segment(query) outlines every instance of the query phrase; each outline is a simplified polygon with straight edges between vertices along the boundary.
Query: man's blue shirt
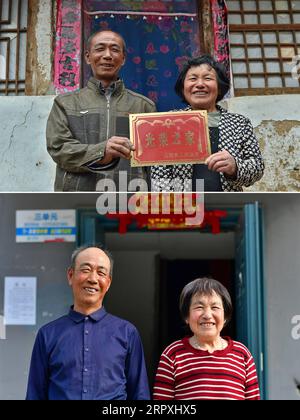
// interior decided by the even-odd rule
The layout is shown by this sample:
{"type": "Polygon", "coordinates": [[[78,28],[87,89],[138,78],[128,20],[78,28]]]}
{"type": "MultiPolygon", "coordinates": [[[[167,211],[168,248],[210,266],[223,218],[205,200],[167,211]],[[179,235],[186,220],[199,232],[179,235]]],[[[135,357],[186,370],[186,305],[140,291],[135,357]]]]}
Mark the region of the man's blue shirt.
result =
{"type": "Polygon", "coordinates": [[[42,327],[38,333],[33,350],[30,369],[26,399],[33,400],[145,400],[150,398],[147,375],[145,366],[143,350],[139,335],[135,327],[130,323],[107,313],[103,307],[97,311],[87,316],[70,309],[69,314],[62,317],[42,327]]]}

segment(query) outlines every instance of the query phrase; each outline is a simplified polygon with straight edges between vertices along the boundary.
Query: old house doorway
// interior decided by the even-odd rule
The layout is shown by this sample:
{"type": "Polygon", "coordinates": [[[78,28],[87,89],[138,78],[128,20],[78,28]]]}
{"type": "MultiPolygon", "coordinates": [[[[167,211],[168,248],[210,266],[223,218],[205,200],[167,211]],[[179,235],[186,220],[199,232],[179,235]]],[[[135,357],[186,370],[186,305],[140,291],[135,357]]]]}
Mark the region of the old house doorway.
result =
{"type": "Polygon", "coordinates": [[[266,358],[265,309],[263,262],[263,229],[262,210],[257,202],[232,208],[228,206],[222,208],[227,214],[220,224],[220,233],[216,235],[207,230],[196,230],[185,232],[178,230],[154,232],[148,232],[133,225],[129,227],[127,233],[122,235],[118,233],[118,223],[104,216],[100,216],[93,210],[78,210],[78,244],[99,243],[105,244],[112,253],[117,255],[115,267],[116,278],[113,283],[115,288],[107,299],[107,306],[110,311],[116,312],[133,322],[141,332],[149,368],[149,377],[153,379],[158,358],[164,347],[183,335],[182,324],[178,312],[178,298],[183,286],[195,278],[208,275],[218,279],[229,289],[234,303],[234,319],[225,333],[247,345],[255,358],[261,389],[262,397],[266,399],[266,376],[267,362],[266,358]]]}

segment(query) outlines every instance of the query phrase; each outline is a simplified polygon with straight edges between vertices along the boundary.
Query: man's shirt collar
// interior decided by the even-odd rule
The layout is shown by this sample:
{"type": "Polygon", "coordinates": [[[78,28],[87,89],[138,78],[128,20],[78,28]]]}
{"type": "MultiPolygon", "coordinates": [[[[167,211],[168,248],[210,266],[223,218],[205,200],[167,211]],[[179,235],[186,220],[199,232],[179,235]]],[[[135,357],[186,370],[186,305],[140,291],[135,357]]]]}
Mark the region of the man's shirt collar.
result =
{"type": "Polygon", "coordinates": [[[104,318],[107,314],[107,313],[104,307],[102,307],[98,310],[94,312],[89,315],[87,315],[74,311],[73,306],[71,306],[68,316],[76,323],[80,323],[81,322],[86,318],[88,317],[89,318],[96,322],[98,322],[104,318]]]}
{"type": "Polygon", "coordinates": [[[122,91],[123,87],[123,81],[119,78],[115,81],[113,82],[106,88],[105,89],[101,82],[101,81],[95,78],[96,77],[91,77],[90,82],[91,82],[96,85],[100,93],[107,96],[111,96],[112,94],[116,94],[122,91]]]}

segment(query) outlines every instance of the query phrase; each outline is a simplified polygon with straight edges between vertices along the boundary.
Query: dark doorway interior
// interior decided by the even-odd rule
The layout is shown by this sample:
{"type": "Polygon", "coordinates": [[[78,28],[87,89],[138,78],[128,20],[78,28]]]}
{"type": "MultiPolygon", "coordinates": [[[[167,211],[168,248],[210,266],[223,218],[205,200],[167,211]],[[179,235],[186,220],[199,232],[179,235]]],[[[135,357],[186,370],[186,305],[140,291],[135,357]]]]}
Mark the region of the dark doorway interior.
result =
{"type": "MultiPolygon", "coordinates": [[[[174,341],[183,337],[186,333],[185,325],[181,319],[179,311],[179,296],[184,286],[191,281],[197,278],[206,276],[214,278],[222,283],[229,291],[232,298],[234,307],[235,307],[234,297],[234,279],[235,271],[234,260],[163,260],[161,262],[161,267],[159,299],[159,322],[158,329],[159,333],[158,358],[165,347],[174,341]]],[[[235,319],[232,319],[228,326],[224,329],[222,334],[235,338],[235,319]]]]}

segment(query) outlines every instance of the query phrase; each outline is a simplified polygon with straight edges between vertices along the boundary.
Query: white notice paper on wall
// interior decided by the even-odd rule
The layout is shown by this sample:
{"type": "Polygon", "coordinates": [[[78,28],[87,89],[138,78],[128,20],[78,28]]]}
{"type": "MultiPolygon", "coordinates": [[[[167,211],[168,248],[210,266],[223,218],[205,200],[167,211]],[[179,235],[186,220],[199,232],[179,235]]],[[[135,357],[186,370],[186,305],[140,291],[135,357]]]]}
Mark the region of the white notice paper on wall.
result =
{"type": "Polygon", "coordinates": [[[36,325],[36,297],[37,277],[5,277],[4,294],[4,325],[36,325]]]}

